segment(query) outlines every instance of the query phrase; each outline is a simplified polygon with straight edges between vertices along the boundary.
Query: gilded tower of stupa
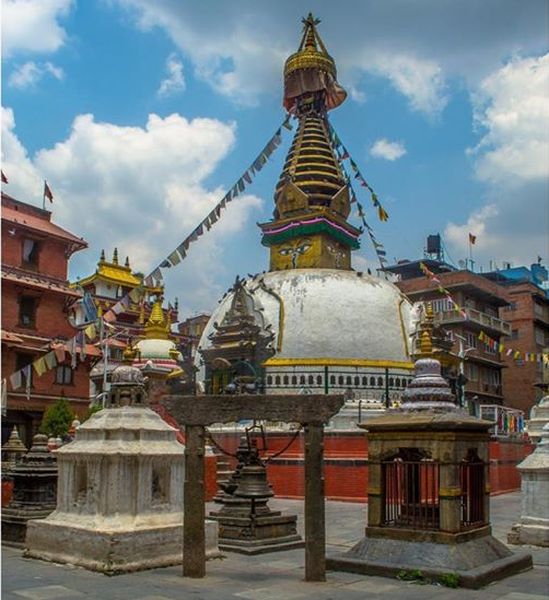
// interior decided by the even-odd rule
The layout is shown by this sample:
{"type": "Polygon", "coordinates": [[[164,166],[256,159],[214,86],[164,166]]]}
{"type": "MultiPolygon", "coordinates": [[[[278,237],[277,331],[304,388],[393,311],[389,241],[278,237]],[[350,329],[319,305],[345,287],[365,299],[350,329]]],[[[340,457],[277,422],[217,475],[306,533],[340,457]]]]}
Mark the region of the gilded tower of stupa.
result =
{"type": "Polygon", "coordinates": [[[197,378],[208,392],[220,393],[232,389],[244,365],[256,376],[258,388],[272,394],[293,392],[340,393],[378,403],[387,399],[397,400],[411,378],[412,331],[414,327],[412,306],[395,285],[383,279],[352,268],[351,252],[359,247],[360,230],[349,222],[351,210],[350,189],[331,143],[331,129],[328,119],[329,112],[344,103],[346,94],[337,81],[336,66],[317,31],[318,20],[309,15],[303,22],[303,32],[297,51],[288,58],[284,67],[284,106],[298,126],[275,189],[273,220],[260,225],[263,245],[270,249],[269,271],[244,279],[221,300],[204,331],[198,347],[197,378]],[[235,294],[246,307],[246,329],[253,320],[266,343],[263,359],[250,357],[244,329],[232,347],[230,360],[215,360],[228,357],[219,344],[219,330],[234,311],[235,294]]]}
{"type": "Polygon", "coordinates": [[[274,220],[262,225],[262,243],[270,248],[270,270],[281,270],[292,268],[324,268],[351,269],[350,251],[359,247],[359,230],[347,222],[350,212],[349,189],[331,144],[328,111],[337,107],[345,100],[346,94],[336,81],[336,64],[328,53],[316,29],[319,22],[310,14],[304,21],[304,31],[298,50],[287,59],[284,69],[284,107],[298,119],[297,130],[275,191],[275,203],[274,220]]]}

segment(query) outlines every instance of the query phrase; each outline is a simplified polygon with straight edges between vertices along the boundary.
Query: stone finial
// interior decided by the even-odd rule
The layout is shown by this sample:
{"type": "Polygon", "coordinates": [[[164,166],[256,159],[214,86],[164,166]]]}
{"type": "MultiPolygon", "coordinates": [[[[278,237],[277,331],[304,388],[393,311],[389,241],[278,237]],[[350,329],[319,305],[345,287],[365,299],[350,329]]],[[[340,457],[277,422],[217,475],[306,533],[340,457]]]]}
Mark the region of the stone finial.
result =
{"type": "Polygon", "coordinates": [[[129,256],[126,256],[125,263],[125,265],[123,265],[127,268],[130,268],[129,256]]]}
{"type": "Polygon", "coordinates": [[[145,388],[145,379],[141,370],[127,363],[123,363],[115,368],[111,375],[111,387],[105,407],[110,409],[131,406],[145,406],[146,397],[145,388]]]}
{"type": "Polygon", "coordinates": [[[118,265],[118,250],[116,246],[114,249],[112,261],[113,264],[118,265]]]}
{"type": "Polygon", "coordinates": [[[105,262],[105,251],[106,250],[102,249],[100,255],[100,262],[105,262]]]}
{"type": "Polygon", "coordinates": [[[441,374],[441,365],[438,360],[431,358],[423,358],[416,361],[415,366],[415,377],[402,395],[402,404],[401,408],[404,410],[432,410],[443,411],[454,410],[456,407],[455,399],[450,389],[448,384],[441,374]]]}
{"type": "Polygon", "coordinates": [[[43,434],[36,434],[33,438],[31,448],[21,460],[20,465],[22,467],[32,468],[34,471],[42,468],[50,470],[56,463],[55,455],[48,450],[48,437],[43,434]]]}
{"type": "Polygon", "coordinates": [[[27,448],[21,441],[17,427],[14,426],[10,434],[8,441],[3,445],[1,450],[2,456],[2,467],[3,471],[11,470],[17,463],[23,454],[27,453],[27,448]]]}

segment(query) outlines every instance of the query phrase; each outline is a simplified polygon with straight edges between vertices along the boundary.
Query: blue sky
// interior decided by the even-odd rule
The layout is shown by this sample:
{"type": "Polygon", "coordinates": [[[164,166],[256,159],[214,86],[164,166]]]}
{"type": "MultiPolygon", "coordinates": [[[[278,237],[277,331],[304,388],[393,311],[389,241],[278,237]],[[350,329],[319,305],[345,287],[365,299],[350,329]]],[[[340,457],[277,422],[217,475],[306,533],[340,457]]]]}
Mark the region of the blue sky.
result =
{"type": "MultiPolygon", "coordinates": [[[[174,0],[77,0],[3,0],[2,167],[10,182],[5,190],[19,199],[41,205],[42,180],[46,177],[56,197],[52,208],[55,221],[88,240],[90,248],[72,258],[71,277],[84,276],[92,272],[101,248],[130,255],[133,267],[144,272],[156,265],[192,230],[248,166],[285,117],[281,104],[283,61],[298,46],[302,18],[310,9],[322,20],[319,31],[338,66],[340,83],[350,92],[347,101],[330,115],[334,127],[389,212],[391,220],[381,224],[370,209],[367,217],[386,248],[389,260],[420,257],[426,235],[440,231],[453,261],[466,257],[468,232],[477,234],[476,262],[486,268],[490,260],[523,264],[548,256],[548,217],[549,43],[547,4],[542,1],[480,0],[354,1],[336,5],[324,1],[263,3],[242,1],[179,2],[174,0]]],[[[272,193],[292,136],[285,131],[284,142],[244,195],[231,203],[218,224],[191,247],[188,258],[166,275],[167,296],[180,298],[183,318],[194,311],[210,310],[236,275],[267,269],[268,251],[260,246],[257,223],[270,219],[273,206],[272,193]]],[[[358,268],[377,265],[371,246],[365,237],[353,263],[358,268]]]]}

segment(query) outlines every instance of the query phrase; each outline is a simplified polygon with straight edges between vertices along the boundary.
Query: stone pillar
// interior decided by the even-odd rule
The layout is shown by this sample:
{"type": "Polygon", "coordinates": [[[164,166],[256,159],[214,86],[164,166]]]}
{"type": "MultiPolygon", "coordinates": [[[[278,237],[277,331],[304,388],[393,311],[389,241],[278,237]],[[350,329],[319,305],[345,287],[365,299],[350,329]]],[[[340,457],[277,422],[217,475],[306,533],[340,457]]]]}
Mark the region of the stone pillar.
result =
{"type": "Polygon", "coordinates": [[[305,581],[325,581],[325,546],[326,542],[325,529],[325,507],[323,461],[323,425],[319,423],[310,423],[305,426],[305,555],[305,581]]]}
{"type": "Polygon", "coordinates": [[[538,443],[540,441],[541,433],[546,423],[549,423],[549,395],[545,395],[536,405],[531,408],[530,418],[526,423],[526,428],[529,436],[534,443],[538,443]]]}
{"type": "Polygon", "coordinates": [[[508,535],[508,542],[512,544],[528,544],[549,547],[549,422],[544,427],[541,434],[541,440],[535,451],[516,467],[521,474],[521,516],[508,535]]]}

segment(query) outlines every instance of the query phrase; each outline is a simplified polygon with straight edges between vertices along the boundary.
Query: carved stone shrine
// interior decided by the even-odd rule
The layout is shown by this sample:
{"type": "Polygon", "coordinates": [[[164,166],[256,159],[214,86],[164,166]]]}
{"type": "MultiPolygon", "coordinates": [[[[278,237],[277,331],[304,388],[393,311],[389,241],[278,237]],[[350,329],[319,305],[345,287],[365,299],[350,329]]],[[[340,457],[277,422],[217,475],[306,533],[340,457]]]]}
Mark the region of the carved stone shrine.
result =
{"type": "Polygon", "coordinates": [[[384,416],[370,419],[363,427],[367,432],[369,457],[368,520],[365,537],[347,552],[328,558],[327,563],[329,569],[374,575],[395,576],[402,572],[420,571],[423,576],[435,578],[456,574],[462,587],[478,588],[490,582],[532,567],[532,558],[528,553],[513,554],[507,547],[492,536],[490,528],[488,431],[492,423],[467,415],[458,408],[445,380],[441,376],[441,363],[429,357],[432,348],[429,333],[424,331],[421,343],[423,356],[415,364],[415,378],[405,392],[402,408],[388,411],[384,416]]]}
{"type": "MultiPolygon", "coordinates": [[[[184,447],[176,440],[176,430],[164,422],[161,417],[146,406],[147,401],[142,373],[137,368],[122,364],[113,371],[111,388],[105,410],[96,413],[77,430],[75,440],[57,450],[59,473],[57,509],[46,519],[33,522],[27,533],[25,556],[82,566],[91,570],[113,574],[182,563],[182,529],[183,513],[184,447]]],[[[205,526],[205,546],[207,555],[217,555],[217,524],[209,521],[205,526]]]]}
{"type": "Polygon", "coordinates": [[[13,495],[10,505],[2,510],[2,541],[19,546],[23,545],[29,521],[35,519],[42,519],[50,514],[55,508],[55,503],[57,483],[57,468],[55,456],[47,448],[47,436],[38,433],[33,439],[32,447],[15,465],[10,473],[14,484],[13,495]]]}
{"type": "Polygon", "coordinates": [[[541,439],[534,452],[521,462],[517,467],[521,475],[521,516],[508,535],[508,543],[515,544],[530,544],[549,548],[549,423],[546,423],[540,435],[541,439]]]}

